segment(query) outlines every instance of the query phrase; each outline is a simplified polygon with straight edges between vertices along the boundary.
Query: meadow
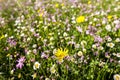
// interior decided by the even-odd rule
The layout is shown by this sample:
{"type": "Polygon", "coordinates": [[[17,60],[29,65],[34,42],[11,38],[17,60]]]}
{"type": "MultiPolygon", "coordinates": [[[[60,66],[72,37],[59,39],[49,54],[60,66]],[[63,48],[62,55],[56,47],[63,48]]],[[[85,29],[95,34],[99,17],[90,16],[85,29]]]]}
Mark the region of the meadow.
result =
{"type": "Polygon", "coordinates": [[[120,0],[0,0],[0,80],[120,80],[120,0]]]}

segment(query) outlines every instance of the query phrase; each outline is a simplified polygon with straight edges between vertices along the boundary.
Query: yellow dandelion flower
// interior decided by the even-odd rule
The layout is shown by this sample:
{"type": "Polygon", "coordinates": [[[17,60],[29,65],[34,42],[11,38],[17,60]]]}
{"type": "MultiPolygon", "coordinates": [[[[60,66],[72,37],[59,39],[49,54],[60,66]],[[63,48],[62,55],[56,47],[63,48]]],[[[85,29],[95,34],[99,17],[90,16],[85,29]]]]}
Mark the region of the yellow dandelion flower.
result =
{"type": "Polygon", "coordinates": [[[91,4],[91,1],[88,1],[88,4],[91,4]]]}
{"type": "Polygon", "coordinates": [[[62,3],[61,6],[64,6],[64,3],[62,3]]]}
{"type": "Polygon", "coordinates": [[[64,49],[61,48],[57,50],[55,54],[56,58],[59,62],[63,62],[63,58],[67,56],[68,56],[68,50],[66,49],[62,50],[64,49]]]}
{"type": "Polygon", "coordinates": [[[56,2],[55,7],[58,8],[59,6],[58,2],[57,4],[56,2]]]}
{"type": "Polygon", "coordinates": [[[0,38],[0,40],[4,38],[6,36],[2,35],[0,38]]]}
{"type": "Polygon", "coordinates": [[[107,17],[109,21],[110,20],[112,19],[112,15],[108,15],[107,17]]]}
{"type": "Polygon", "coordinates": [[[76,18],[76,22],[79,23],[84,22],[85,21],[85,17],[84,16],[80,16],[76,18]]]}

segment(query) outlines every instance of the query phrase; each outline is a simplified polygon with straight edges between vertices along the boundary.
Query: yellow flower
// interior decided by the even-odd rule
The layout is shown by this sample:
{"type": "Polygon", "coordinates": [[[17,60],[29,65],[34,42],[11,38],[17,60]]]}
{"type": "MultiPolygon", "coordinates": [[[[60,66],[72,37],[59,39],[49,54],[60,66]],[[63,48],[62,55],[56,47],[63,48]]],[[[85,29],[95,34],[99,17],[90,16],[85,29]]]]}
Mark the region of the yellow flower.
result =
{"type": "Polygon", "coordinates": [[[91,1],[88,1],[88,4],[91,4],[91,1]]]}
{"type": "Polygon", "coordinates": [[[64,3],[62,3],[61,6],[64,6],[64,3]]]}
{"type": "Polygon", "coordinates": [[[35,72],[32,76],[34,80],[35,79],[37,74],[35,72]]]}
{"type": "Polygon", "coordinates": [[[119,74],[115,74],[114,76],[114,80],[120,80],[120,75],[119,74]]]}
{"type": "Polygon", "coordinates": [[[67,56],[68,56],[68,50],[66,49],[62,50],[64,49],[61,48],[57,50],[55,54],[56,58],[59,62],[63,62],[63,58],[67,56]]]}
{"type": "Polygon", "coordinates": [[[109,21],[112,19],[112,15],[108,15],[107,17],[109,21]]]}
{"type": "Polygon", "coordinates": [[[4,38],[6,36],[2,35],[0,38],[0,40],[4,38]]]}
{"type": "Polygon", "coordinates": [[[58,8],[59,6],[58,2],[57,4],[56,2],[55,7],[58,8]]]}
{"type": "Polygon", "coordinates": [[[76,22],[79,23],[84,22],[85,21],[85,17],[84,16],[80,16],[76,18],[76,22]]]}
{"type": "Polygon", "coordinates": [[[18,78],[21,78],[21,73],[19,73],[18,76],[18,78]]]}

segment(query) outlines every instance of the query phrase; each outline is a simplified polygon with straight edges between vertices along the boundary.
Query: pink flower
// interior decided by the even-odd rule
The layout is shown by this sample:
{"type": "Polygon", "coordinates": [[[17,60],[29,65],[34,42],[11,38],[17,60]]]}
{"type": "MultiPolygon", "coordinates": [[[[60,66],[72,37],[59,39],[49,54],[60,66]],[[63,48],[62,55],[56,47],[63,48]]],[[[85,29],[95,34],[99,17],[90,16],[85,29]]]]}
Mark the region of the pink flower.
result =
{"type": "Polygon", "coordinates": [[[22,57],[18,59],[17,62],[18,62],[16,66],[17,70],[19,67],[21,70],[24,65],[23,63],[25,62],[25,57],[22,57]]]}

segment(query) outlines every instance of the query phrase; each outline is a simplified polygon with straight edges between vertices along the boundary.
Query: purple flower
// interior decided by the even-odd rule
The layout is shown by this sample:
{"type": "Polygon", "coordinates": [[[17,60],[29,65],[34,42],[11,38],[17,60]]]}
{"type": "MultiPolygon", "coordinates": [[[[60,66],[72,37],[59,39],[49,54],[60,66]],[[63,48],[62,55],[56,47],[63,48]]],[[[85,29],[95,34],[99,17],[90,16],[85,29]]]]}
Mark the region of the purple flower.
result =
{"type": "Polygon", "coordinates": [[[100,43],[104,40],[99,36],[95,36],[94,38],[95,42],[100,42],[100,43]]]}
{"type": "Polygon", "coordinates": [[[17,70],[19,67],[19,69],[23,69],[21,68],[25,65],[23,64],[25,61],[25,57],[22,57],[18,59],[17,62],[18,62],[16,66],[17,70]]]}
{"type": "Polygon", "coordinates": [[[76,27],[78,31],[78,32],[82,33],[82,28],[80,27],[76,27]]]}
{"type": "Polygon", "coordinates": [[[48,55],[43,52],[41,54],[41,58],[46,58],[46,59],[50,56],[48,55]]]}

